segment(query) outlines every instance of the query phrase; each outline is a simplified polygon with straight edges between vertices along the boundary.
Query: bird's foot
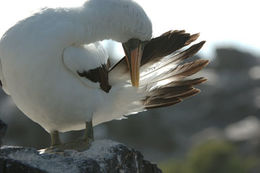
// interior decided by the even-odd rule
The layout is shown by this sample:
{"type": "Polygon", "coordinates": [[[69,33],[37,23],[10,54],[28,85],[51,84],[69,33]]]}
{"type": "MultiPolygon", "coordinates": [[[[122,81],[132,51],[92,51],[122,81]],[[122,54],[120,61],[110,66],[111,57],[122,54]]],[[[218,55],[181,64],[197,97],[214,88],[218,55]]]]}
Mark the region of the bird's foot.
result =
{"type": "Polygon", "coordinates": [[[63,154],[65,150],[72,150],[83,151],[89,149],[89,148],[91,144],[94,140],[93,131],[92,121],[88,122],[86,122],[86,127],[84,135],[84,139],[76,140],[72,142],[64,143],[62,144],[60,141],[59,135],[58,131],[55,131],[51,132],[51,145],[50,147],[45,149],[39,150],[40,153],[50,153],[63,154]]]}
{"type": "Polygon", "coordinates": [[[40,153],[46,153],[59,154],[63,154],[65,150],[75,150],[80,152],[89,149],[89,147],[90,147],[93,140],[87,140],[83,139],[85,140],[77,140],[72,142],[56,145],[51,146],[45,149],[40,150],[40,153]]]}

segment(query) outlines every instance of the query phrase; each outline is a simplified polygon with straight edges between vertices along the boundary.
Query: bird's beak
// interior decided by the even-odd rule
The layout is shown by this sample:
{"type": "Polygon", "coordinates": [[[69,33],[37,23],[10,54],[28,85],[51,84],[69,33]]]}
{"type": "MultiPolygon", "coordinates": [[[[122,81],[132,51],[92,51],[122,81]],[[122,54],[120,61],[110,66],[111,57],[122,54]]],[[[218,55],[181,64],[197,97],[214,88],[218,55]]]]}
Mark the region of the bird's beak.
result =
{"type": "Polygon", "coordinates": [[[126,57],[126,60],[128,65],[129,71],[130,69],[130,74],[132,85],[133,86],[137,87],[139,86],[140,66],[143,52],[144,46],[144,45],[141,40],[136,39],[132,39],[125,43],[123,43],[123,46],[126,57]]]}

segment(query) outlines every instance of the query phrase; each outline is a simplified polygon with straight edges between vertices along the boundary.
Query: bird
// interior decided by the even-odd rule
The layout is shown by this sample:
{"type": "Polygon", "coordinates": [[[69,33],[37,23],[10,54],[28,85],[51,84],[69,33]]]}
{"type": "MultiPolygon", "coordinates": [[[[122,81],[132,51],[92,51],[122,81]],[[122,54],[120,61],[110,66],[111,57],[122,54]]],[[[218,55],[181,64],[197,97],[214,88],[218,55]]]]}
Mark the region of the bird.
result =
{"type": "Polygon", "coordinates": [[[33,121],[39,124],[51,135],[51,146],[44,151],[49,152],[62,151],[68,149],[84,150],[88,148],[93,140],[93,126],[116,119],[123,119],[132,114],[155,108],[173,105],[182,101],[182,99],[196,94],[200,91],[193,86],[206,81],[204,77],[192,79],[186,78],[199,71],[208,64],[208,60],[197,60],[190,62],[182,63],[200,50],[205,41],[195,44],[184,50],[183,49],[198,38],[199,34],[190,34],[182,30],[169,31],[158,37],[152,39],[152,23],[142,7],[132,0],[88,0],[81,7],[65,8],[45,8],[29,17],[20,21],[8,30],[0,40],[0,79],[3,90],[9,95],[20,110],[33,121]],[[111,65],[106,51],[99,41],[111,39],[122,43],[125,54],[116,64],[111,65]],[[84,138],[67,143],[61,143],[58,133],[85,129],[84,138]]]}

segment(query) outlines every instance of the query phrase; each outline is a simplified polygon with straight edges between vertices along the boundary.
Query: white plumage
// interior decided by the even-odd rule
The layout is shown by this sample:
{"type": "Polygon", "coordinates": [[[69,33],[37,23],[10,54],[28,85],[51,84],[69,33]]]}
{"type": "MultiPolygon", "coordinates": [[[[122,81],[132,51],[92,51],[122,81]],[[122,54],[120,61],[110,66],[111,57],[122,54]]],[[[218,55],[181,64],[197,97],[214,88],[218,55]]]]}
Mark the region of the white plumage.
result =
{"type": "Polygon", "coordinates": [[[208,60],[197,60],[187,63],[181,63],[186,59],[198,52],[205,42],[195,44],[186,49],[180,50],[197,39],[199,34],[190,35],[184,31],[170,31],[157,38],[152,39],[152,24],[141,7],[131,0],[89,0],[82,7],[74,8],[45,9],[18,23],[6,32],[0,42],[0,78],[4,91],[11,96],[16,104],[29,118],[38,123],[47,131],[51,133],[52,145],[62,149],[76,148],[74,144],[61,146],[57,131],[62,132],[86,128],[86,138],[83,142],[85,150],[93,139],[92,124],[95,125],[116,119],[121,119],[127,115],[153,108],[168,106],[181,102],[182,100],[199,92],[200,91],[192,86],[205,82],[205,78],[187,79],[185,78],[196,73],[208,64],[208,60]],[[123,43],[126,56],[113,67],[109,67],[108,56],[99,41],[106,39],[112,39],[123,43]]]}
{"type": "Polygon", "coordinates": [[[102,91],[97,84],[78,76],[77,71],[92,69],[106,63],[108,57],[98,41],[106,39],[112,39],[117,41],[124,42],[132,38],[137,38],[141,40],[150,40],[152,32],[151,23],[142,8],[135,3],[129,0],[89,0],[82,7],[76,8],[45,9],[24,20],[19,22],[5,33],[1,40],[0,45],[1,71],[0,76],[5,92],[10,95],[16,104],[29,118],[38,123],[49,132],[56,130],[63,132],[71,130],[77,130],[85,128],[85,122],[89,121],[93,118],[94,125],[114,119],[118,119],[132,110],[141,109],[139,104],[136,108],[131,103],[141,97],[136,91],[137,89],[131,86],[129,82],[111,81],[113,87],[109,93],[102,91]]]}

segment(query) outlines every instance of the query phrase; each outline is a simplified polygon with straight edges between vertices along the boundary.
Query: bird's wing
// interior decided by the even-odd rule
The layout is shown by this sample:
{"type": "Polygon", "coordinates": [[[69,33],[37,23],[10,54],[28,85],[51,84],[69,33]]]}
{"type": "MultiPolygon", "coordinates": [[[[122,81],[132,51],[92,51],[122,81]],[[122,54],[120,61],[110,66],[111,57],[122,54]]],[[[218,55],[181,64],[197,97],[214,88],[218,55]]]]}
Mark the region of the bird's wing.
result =
{"type": "MultiPolygon", "coordinates": [[[[95,90],[100,89],[104,91],[101,95],[94,95],[88,98],[90,101],[96,99],[93,97],[103,98],[98,100],[101,102],[97,105],[97,109],[93,113],[93,124],[94,126],[101,123],[115,119],[119,119],[123,117],[123,115],[133,113],[134,109],[137,112],[143,111],[143,105],[139,103],[137,107],[134,105],[141,100],[141,95],[138,93],[136,88],[132,87],[130,83],[126,81],[117,80],[117,83],[111,84],[109,80],[109,73],[107,65],[107,59],[108,57],[104,51],[101,45],[97,45],[79,46],[72,46],[64,50],[63,59],[63,63],[70,73],[87,87],[95,90]]],[[[86,92],[90,92],[90,90],[86,90],[86,92]]]]}
{"type": "MultiPolygon", "coordinates": [[[[168,106],[181,102],[185,98],[196,94],[200,91],[193,86],[206,81],[204,77],[192,79],[186,78],[196,73],[208,64],[208,60],[199,59],[186,63],[183,61],[191,57],[201,49],[205,42],[204,40],[185,49],[183,49],[198,38],[199,34],[192,35],[182,30],[178,31],[176,30],[167,32],[159,37],[153,39],[146,44],[141,62],[140,75],[140,84],[139,89],[146,95],[142,102],[145,109],[168,106]]],[[[109,76],[109,80],[114,83],[120,71],[125,79],[129,76],[125,60],[125,57],[122,60],[110,69],[109,76]]]]}
{"type": "Polygon", "coordinates": [[[70,48],[64,52],[64,62],[68,68],[80,78],[94,81],[98,80],[91,79],[88,75],[93,76],[107,76],[104,81],[106,86],[112,87],[104,98],[103,104],[93,115],[93,124],[96,125],[108,121],[125,118],[125,116],[153,108],[168,106],[181,102],[185,98],[192,96],[200,91],[193,86],[203,82],[207,79],[203,78],[199,78],[191,79],[187,77],[196,73],[208,64],[208,60],[197,60],[185,63],[183,61],[191,57],[198,52],[205,42],[203,41],[193,45],[186,49],[181,49],[187,46],[198,38],[199,34],[190,35],[184,31],[170,31],[159,37],[153,39],[146,44],[143,55],[140,70],[140,84],[138,88],[134,87],[132,88],[129,71],[124,57],[115,65],[108,70],[103,65],[102,69],[92,71],[95,66],[100,68],[100,64],[104,64],[108,60],[101,57],[102,63],[96,55],[91,57],[89,53],[83,53],[84,55],[80,56],[78,55],[80,51],[70,50],[75,48],[70,48]],[[89,58],[85,59],[87,55],[89,58]],[[91,72],[94,74],[90,75],[91,72]]]}
{"type": "Polygon", "coordinates": [[[82,46],[72,46],[65,49],[63,55],[63,62],[66,68],[80,80],[83,84],[89,87],[95,88],[99,88],[108,93],[111,88],[111,87],[108,80],[108,72],[107,61],[108,57],[105,51],[100,44],[101,43],[93,43],[95,44],[91,44],[82,46]]]}

